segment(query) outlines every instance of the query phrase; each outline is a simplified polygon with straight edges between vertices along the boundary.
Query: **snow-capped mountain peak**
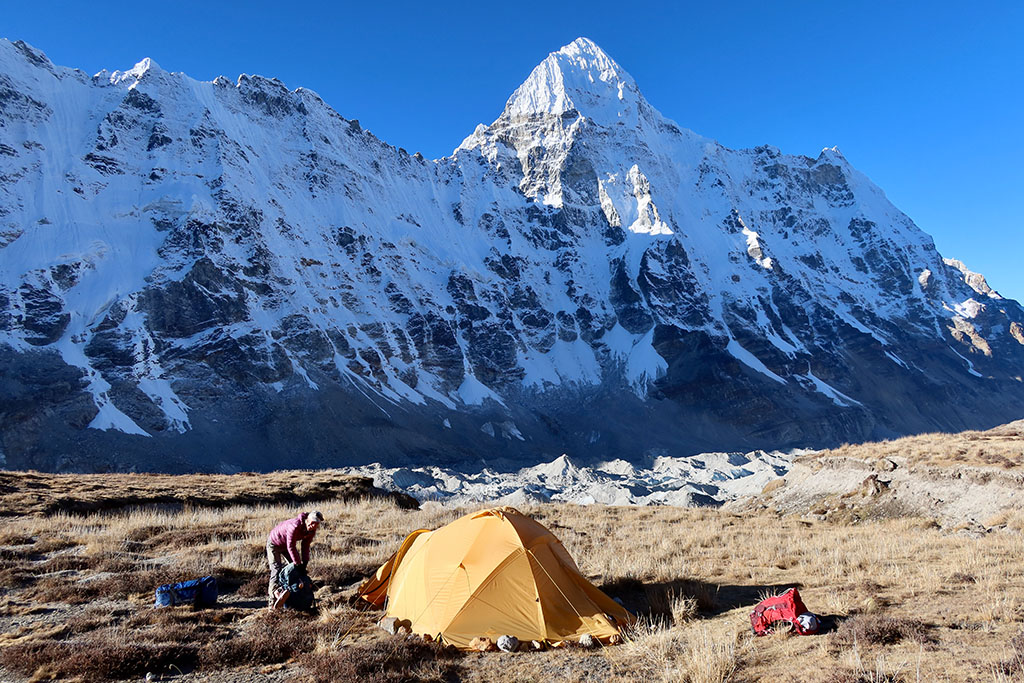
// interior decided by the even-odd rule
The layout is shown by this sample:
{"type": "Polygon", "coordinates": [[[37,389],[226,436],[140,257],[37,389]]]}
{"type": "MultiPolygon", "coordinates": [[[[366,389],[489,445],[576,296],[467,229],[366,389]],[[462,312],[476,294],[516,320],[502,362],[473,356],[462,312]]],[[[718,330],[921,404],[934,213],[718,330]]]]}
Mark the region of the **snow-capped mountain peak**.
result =
{"type": "Polygon", "coordinates": [[[162,73],[163,71],[157,63],[150,58],[146,57],[141,60],[130,69],[126,71],[115,71],[110,76],[110,83],[117,84],[127,81],[136,81],[140,80],[148,73],[162,73]]]}
{"type": "Polygon", "coordinates": [[[523,84],[515,91],[506,104],[505,115],[513,119],[544,114],[562,115],[574,111],[603,125],[635,122],[639,104],[643,99],[632,77],[591,40],[581,37],[550,55],[537,66],[523,84]]]}
{"type": "Polygon", "coordinates": [[[1024,312],[956,261],[943,261],[932,241],[832,147],[813,160],[768,146],[734,151],[673,124],[646,103],[632,78],[590,40],[579,39],[542,60],[491,125],[478,127],[451,157],[432,162],[390,146],[336,113],[312,92],[257,75],[201,83],[145,60],[127,71],[88,78],[22,43],[0,42],[0,377],[17,379],[0,383],[0,462],[23,467],[129,466],[170,468],[275,467],[283,462],[325,465],[367,458],[399,464],[484,457],[536,462],[567,453],[553,468],[569,470],[592,461],[750,448],[818,445],[924,429],[959,429],[1012,419],[1024,396],[1024,312]],[[224,464],[205,460],[214,452],[226,452],[224,464]]]}

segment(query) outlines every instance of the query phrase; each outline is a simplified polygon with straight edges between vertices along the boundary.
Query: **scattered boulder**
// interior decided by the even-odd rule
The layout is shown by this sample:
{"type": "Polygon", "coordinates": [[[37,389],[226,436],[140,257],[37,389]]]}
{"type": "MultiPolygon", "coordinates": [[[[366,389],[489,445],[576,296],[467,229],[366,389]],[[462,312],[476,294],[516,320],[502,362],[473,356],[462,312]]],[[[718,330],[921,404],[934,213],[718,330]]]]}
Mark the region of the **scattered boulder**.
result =
{"type": "Polygon", "coordinates": [[[878,474],[871,474],[862,482],[860,491],[864,496],[875,497],[879,496],[887,490],[890,482],[879,479],[878,474]]]}
{"type": "Polygon", "coordinates": [[[876,468],[881,471],[886,472],[890,472],[896,470],[898,466],[895,461],[889,458],[881,458],[876,464],[876,468]]]}
{"type": "Polygon", "coordinates": [[[490,638],[484,637],[478,637],[471,640],[469,648],[474,651],[485,652],[493,651],[497,648],[494,643],[490,638]]]}
{"type": "Polygon", "coordinates": [[[518,650],[519,646],[519,641],[515,636],[503,635],[497,639],[497,646],[501,651],[508,652],[514,652],[518,650]]]}
{"type": "Polygon", "coordinates": [[[378,626],[383,630],[390,635],[397,635],[399,628],[399,620],[394,617],[385,617],[378,622],[378,626]]]}

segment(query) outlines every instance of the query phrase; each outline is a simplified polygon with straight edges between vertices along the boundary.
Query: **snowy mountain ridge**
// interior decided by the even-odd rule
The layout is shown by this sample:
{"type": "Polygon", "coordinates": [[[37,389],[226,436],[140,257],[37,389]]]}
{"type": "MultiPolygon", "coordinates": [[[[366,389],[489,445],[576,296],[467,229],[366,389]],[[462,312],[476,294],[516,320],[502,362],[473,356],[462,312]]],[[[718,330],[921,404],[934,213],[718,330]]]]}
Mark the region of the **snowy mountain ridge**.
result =
{"type": "Polygon", "coordinates": [[[345,468],[351,474],[371,477],[376,487],[410,494],[421,502],[433,501],[452,506],[463,506],[482,503],[512,505],[558,501],[577,504],[632,505],[716,506],[743,496],[758,494],[769,482],[789,472],[794,457],[803,453],[759,452],[748,453],[710,453],[678,458],[655,456],[641,466],[622,460],[579,466],[564,454],[550,462],[522,468],[512,472],[499,472],[486,467],[477,472],[428,465],[417,467],[383,467],[379,464],[345,468]]]}
{"type": "Polygon", "coordinates": [[[21,42],[0,41],[0,365],[11,380],[0,391],[0,452],[11,466],[52,468],[137,467],[165,469],[271,467],[296,456],[305,464],[459,462],[486,450],[520,462],[542,462],[564,452],[587,461],[720,450],[813,446],[927,429],[957,429],[1005,421],[1023,396],[1024,316],[1018,303],[997,297],[981,276],[938,254],[932,241],[833,147],[812,159],[765,147],[735,151],[678,126],[649,105],[629,75],[591,41],[581,38],[548,56],[512,95],[498,119],[469,135],[450,157],[430,161],[389,146],[330,108],[313,92],[258,76],[199,82],[144,60],[128,71],[89,75],[52,64],[41,52],[21,42]]]}

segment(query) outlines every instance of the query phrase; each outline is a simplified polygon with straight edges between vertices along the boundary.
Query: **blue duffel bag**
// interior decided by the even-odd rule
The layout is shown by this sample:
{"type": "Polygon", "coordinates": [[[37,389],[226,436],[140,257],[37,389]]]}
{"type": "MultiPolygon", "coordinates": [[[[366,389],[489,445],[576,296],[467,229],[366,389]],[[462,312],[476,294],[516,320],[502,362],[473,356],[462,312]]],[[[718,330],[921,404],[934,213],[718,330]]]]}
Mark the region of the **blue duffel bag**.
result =
{"type": "Polygon", "coordinates": [[[212,575],[197,579],[173,584],[165,584],[156,589],[155,607],[162,607],[184,605],[191,605],[197,607],[208,607],[216,604],[218,596],[217,580],[212,575]]]}

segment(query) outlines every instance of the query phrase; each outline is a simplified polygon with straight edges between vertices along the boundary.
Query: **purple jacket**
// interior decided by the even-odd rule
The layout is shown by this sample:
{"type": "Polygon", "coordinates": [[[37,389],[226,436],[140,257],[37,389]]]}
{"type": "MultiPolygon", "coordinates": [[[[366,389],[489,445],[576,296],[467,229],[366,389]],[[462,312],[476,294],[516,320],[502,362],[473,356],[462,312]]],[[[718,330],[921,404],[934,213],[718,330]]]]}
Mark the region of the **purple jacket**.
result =
{"type": "Polygon", "coordinates": [[[284,521],[275,526],[271,532],[268,540],[268,544],[284,551],[290,558],[293,563],[308,563],[309,557],[310,543],[315,536],[315,531],[307,531],[305,524],[307,513],[303,512],[295,518],[284,521]],[[298,544],[301,540],[301,561],[298,544]]]}

